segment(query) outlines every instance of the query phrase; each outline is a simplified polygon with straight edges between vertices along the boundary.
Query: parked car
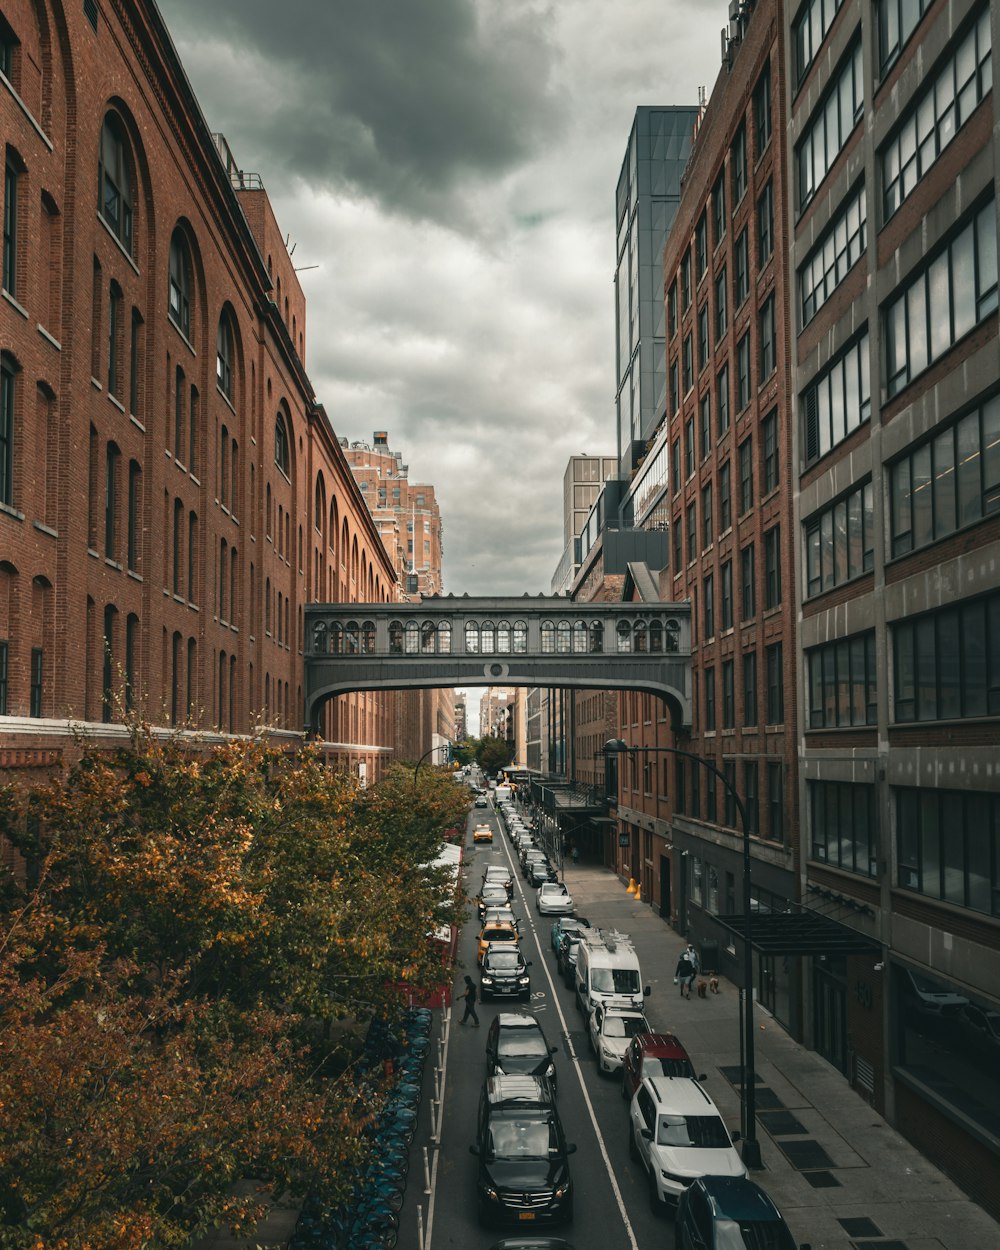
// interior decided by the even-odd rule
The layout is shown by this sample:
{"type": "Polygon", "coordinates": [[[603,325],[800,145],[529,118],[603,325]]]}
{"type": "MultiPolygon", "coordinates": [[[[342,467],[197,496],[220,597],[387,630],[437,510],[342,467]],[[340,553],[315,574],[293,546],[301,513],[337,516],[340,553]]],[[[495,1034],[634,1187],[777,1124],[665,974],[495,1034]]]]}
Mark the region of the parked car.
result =
{"type": "Polygon", "coordinates": [[[550,930],[550,940],[553,951],[558,955],[559,942],[563,934],[590,927],[589,921],[581,917],[563,916],[556,919],[553,923],[550,930]]]}
{"type": "Polygon", "coordinates": [[[558,873],[548,860],[548,858],[530,861],[525,875],[529,885],[533,888],[537,888],[546,883],[558,883],[558,873]]]}
{"type": "Polygon", "coordinates": [[[795,1241],[782,1215],[766,1192],[752,1180],[722,1176],[705,1176],[692,1182],[679,1198],[674,1227],[674,1250],[797,1250],[795,1241]]]}
{"type": "MultiPolygon", "coordinates": [[[[676,1035],[670,1032],[646,1032],[633,1037],[626,1048],[622,1066],[622,1098],[630,1102],[644,1076],[658,1076],[695,1078],[696,1074],[688,1053],[676,1035]]],[[[699,1082],[707,1079],[705,1074],[697,1075],[699,1082]]]]}
{"type": "Polygon", "coordinates": [[[514,880],[510,871],[505,864],[490,864],[485,867],[482,885],[491,884],[502,884],[507,891],[509,896],[512,892],[514,880]]]}
{"type": "Polygon", "coordinates": [[[588,1034],[591,1048],[597,1059],[598,1071],[603,1074],[612,1075],[621,1069],[625,1052],[632,1038],[637,1035],[649,1033],[650,1027],[643,1013],[629,1004],[617,1006],[612,1002],[596,1005],[588,1021],[588,1034]]]}
{"type": "Polygon", "coordinates": [[[508,946],[516,948],[520,940],[520,935],[517,929],[512,923],[486,921],[483,926],[479,935],[477,951],[477,960],[481,965],[487,949],[491,945],[498,947],[508,946]]]}
{"type": "Polygon", "coordinates": [[[505,942],[498,946],[488,945],[483,955],[481,963],[480,994],[482,1001],[496,997],[516,997],[527,1000],[530,996],[530,975],[528,971],[532,961],[526,961],[517,945],[505,942]]]}
{"type": "Polygon", "coordinates": [[[477,1191],[478,1214],[481,1224],[511,1223],[521,1227],[527,1222],[556,1224],[572,1219],[573,1195],[568,1159],[577,1147],[567,1142],[550,1089],[545,1081],[525,1076],[499,1076],[486,1081],[481,1095],[475,1143],[469,1151],[478,1158],[477,1191]]]}
{"type": "Polygon", "coordinates": [[[557,952],[557,963],[559,972],[566,986],[572,989],[575,985],[575,969],[578,952],[583,930],[573,930],[562,934],[557,952]]]}
{"type": "Polygon", "coordinates": [[[557,1088],[557,1073],[552,1057],[558,1050],[558,1046],[549,1046],[538,1019],[531,1015],[502,1011],[492,1021],[487,1035],[486,1050],[487,1073],[491,1076],[498,1074],[521,1074],[546,1078],[554,1092],[557,1088]]]}
{"type": "Polygon", "coordinates": [[[565,885],[556,881],[548,881],[540,884],[536,898],[536,907],[540,915],[570,915],[575,908],[574,900],[565,885]]]}
{"type": "Polygon", "coordinates": [[[648,1076],[643,1078],[629,1106],[629,1148],[632,1159],[641,1161],[647,1173],[650,1207],[657,1213],[667,1204],[675,1202],[693,1179],[703,1176],[747,1177],[746,1169],[733,1144],[739,1134],[730,1135],[713,1101],[696,1080],[648,1076]]]}

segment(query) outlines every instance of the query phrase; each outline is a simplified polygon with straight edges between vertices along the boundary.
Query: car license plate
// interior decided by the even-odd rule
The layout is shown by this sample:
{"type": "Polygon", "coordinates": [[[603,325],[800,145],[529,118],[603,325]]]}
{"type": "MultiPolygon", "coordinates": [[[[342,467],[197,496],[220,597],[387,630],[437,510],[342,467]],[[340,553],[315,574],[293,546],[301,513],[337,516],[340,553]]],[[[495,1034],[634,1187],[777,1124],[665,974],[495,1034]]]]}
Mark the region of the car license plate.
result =
{"type": "Polygon", "coordinates": [[[521,1211],[518,1218],[522,1221],[527,1221],[534,1220],[536,1214],[532,1211],[521,1211]]]}

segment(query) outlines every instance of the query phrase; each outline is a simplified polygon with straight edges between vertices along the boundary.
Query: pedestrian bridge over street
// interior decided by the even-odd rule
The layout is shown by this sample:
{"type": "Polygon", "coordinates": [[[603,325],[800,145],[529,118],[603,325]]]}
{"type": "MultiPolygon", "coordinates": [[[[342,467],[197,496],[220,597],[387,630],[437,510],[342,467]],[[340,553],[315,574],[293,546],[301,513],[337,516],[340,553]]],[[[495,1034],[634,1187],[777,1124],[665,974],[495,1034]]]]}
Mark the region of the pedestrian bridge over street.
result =
{"type": "Polygon", "coordinates": [[[491,685],[635,690],[658,695],[667,704],[675,731],[691,729],[691,610],[689,604],[643,603],[578,603],[563,597],[478,598],[448,596],[407,603],[310,604],[305,607],[305,709],[307,730],[319,732],[322,707],[331,697],[355,691],[491,685]]]}

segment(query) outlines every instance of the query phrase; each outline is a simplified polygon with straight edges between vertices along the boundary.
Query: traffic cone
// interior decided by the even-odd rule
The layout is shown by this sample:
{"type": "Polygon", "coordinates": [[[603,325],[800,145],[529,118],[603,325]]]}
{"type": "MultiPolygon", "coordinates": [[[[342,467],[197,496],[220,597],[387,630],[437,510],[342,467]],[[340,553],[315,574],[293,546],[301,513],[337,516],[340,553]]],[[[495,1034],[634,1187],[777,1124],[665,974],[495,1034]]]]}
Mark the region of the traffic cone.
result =
{"type": "Polygon", "coordinates": [[[637,883],[634,897],[636,902],[641,902],[641,886],[637,883]]]}
{"type": "Polygon", "coordinates": [[[636,894],[637,888],[635,881],[630,877],[629,883],[626,892],[632,895],[636,894]]]}

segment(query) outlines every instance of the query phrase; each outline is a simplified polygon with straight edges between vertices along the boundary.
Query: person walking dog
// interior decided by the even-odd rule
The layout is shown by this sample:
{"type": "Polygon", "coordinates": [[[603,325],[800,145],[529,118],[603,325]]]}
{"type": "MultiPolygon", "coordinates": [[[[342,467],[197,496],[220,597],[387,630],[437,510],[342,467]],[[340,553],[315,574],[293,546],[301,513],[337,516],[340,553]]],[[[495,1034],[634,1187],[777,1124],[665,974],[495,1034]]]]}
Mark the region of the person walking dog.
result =
{"type": "Polygon", "coordinates": [[[694,979],[696,970],[688,950],[684,950],[679,959],[675,971],[675,981],[679,984],[681,996],[689,999],[691,995],[691,985],[694,979]]]}
{"type": "Polygon", "coordinates": [[[477,988],[471,977],[466,975],[464,979],[466,987],[465,993],[456,997],[465,1000],[465,1012],[459,1023],[464,1026],[471,1015],[475,1027],[479,1028],[480,1022],[476,1010],[477,988]]]}

